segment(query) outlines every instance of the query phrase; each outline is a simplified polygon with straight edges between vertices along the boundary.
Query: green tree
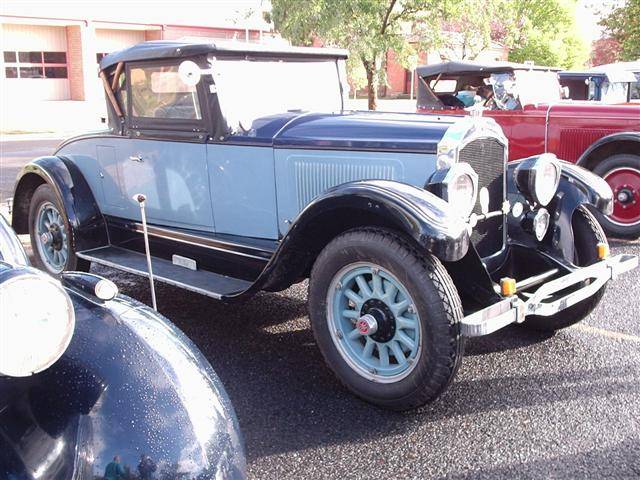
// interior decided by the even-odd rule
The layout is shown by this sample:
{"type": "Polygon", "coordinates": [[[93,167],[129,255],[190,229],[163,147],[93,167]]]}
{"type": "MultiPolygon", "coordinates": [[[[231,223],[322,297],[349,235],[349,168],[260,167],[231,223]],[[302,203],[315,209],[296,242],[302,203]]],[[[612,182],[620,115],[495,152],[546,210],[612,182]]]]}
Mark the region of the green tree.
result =
{"type": "Polygon", "coordinates": [[[378,87],[384,79],[384,70],[387,51],[394,51],[400,63],[406,67],[417,58],[417,51],[429,49],[439,41],[442,21],[447,17],[450,5],[454,0],[308,0],[303,2],[299,0],[272,0],[272,19],[277,30],[295,45],[311,45],[316,38],[325,44],[350,49],[349,69],[353,71],[358,68],[363,68],[368,89],[368,108],[376,110],[378,87]]]}
{"type": "Polygon", "coordinates": [[[522,0],[518,2],[509,2],[510,9],[506,11],[505,17],[508,24],[508,29],[506,45],[512,47],[508,59],[518,62],[530,60],[538,64],[563,67],[568,69],[582,67],[588,59],[589,53],[588,46],[579,34],[575,20],[576,0],[522,0]]]}
{"type": "Polygon", "coordinates": [[[608,35],[619,43],[621,49],[620,54],[620,59],[624,61],[631,61],[640,59],[640,0],[626,0],[624,4],[614,10],[601,20],[600,24],[604,27],[605,31],[608,35]]]}

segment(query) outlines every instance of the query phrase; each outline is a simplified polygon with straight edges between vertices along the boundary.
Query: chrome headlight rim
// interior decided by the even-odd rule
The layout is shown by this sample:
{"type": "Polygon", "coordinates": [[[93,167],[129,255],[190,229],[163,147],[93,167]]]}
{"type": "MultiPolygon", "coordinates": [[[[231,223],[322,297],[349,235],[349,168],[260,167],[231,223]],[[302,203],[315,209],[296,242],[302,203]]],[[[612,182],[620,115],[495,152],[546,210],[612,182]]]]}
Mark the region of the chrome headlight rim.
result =
{"type": "Polygon", "coordinates": [[[551,202],[556,195],[560,180],[562,169],[560,162],[554,154],[549,153],[545,153],[540,155],[524,159],[516,169],[514,174],[517,187],[530,204],[545,207],[551,202]],[[551,165],[555,172],[555,177],[553,182],[547,185],[544,179],[542,172],[551,165]]]}
{"type": "Polygon", "coordinates": [[[28,267],[6,270],[0,277],[0,296],[3,306],[3,314],[0,320],[0,348],[3,353],[0,357],[0,376],[13,377],[27,377],[48,369],[66,352],[75,331],[75,310],[71,298],[59,282],[45,274],[28,267]],[[34,296],[31,306],[42,307],[46,300],[58,302],[58,314],[64,313],[65,317],[57,317],[52,320],[44,317],[38,320],[55,322],[52,326],[43,325],[43,330],[37,331],[38,327],[31,317],[23,317],[35,314],[25,304],[15,300],[16,289],[23,289],[29,286],[28,292],[34,296]],[[39,292],[54,295],[47,298],[35,298],[39,292]],[[27,352],[38,352],[29,358],[18,355],[27,352]],[[29,335],[29,339],[40,339],[37,341],[19,342],[29,335]],[[52,336],[51,328],[57,334],[52,336]],[[11,314],[20,310],[19,315],[11,314]],[[8,322],[18,322],[13,325],[8,322]]]}
{"type": "Polygon", "coordinates": [[[464,218],[468,218],[471,214],[477,201],[478,193],[479,189],[478,184],[478,175],[468,163],[464,162],[459,162],[446,169],[441,170],[437,170],[429,183],[429,189],[435,193],[448,203],[464,218]],[[473,191],[469,203],[462,208],[458,205],[454,206],[453,202],[454,198],[452,188],[458,179],[463,176],[467,176],[471,182],[473,191]]]}

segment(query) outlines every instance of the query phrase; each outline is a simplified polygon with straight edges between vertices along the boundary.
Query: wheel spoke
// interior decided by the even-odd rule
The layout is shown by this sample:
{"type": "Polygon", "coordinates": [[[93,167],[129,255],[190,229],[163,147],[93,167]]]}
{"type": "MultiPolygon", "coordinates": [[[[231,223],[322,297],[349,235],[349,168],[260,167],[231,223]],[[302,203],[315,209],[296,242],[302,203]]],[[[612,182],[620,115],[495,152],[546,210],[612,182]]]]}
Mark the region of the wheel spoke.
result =
{"type": "Polygon", "coordinates": [[[403,332],[399,330],[399,331],[396,332],[396,337],[398,341],[405,345],[408,349],[412,351],[414,350],[416,345],[414,341],[407,335],[403,332]]]}
{"type": "Polygon", "coordinates": [[[384,295],[382,280],[381,276],[376,272],[377,273],[372,273],[372,277],[373,293],[378,297],[383,297],[384,295]]]}
{"type": "Polygon", "coordinates": [[[356,304],[357,309],[359,309],[364,301],[364,299],[352,290],[351,289],[347,289],[344,293],[345,296],[351,300],[356,304]]]}
{"type": "Polygon", "coordinates": [[[67,260],[67,253],[66,249],[62,249],[61,251],[60,249],[60,256],[62,260],[62,264],[65,264],[67,260]]]}
{"type": "Polygon", "coordinates": [[[46,215],[50,223],[55,223],[55,220],[53,215],[51,211],[49,210],[47,210],[46,213],[46,215]]]}
{"type": "Polygon", "coordinates": [[[417,324],[416,320],[401,316],[400,316],[396,318],[397,324],[399,329],[413,329],[413,330],[417,329],[417,324]]]}
{"type": "Polygon", "coordinates": [[[400,316],[409,306],[410,305],[410,301],[409,300],[405,298],[399,302],[391,305],[390,307],[396,317],[400,316]]]}
{"type": "Polygon", "coordinates": [[[379,344],[377,345],[379,354],[380,364],[383,367],[388,367],[389,365],[389,355],[388,348],[386,344],[379,344]]]}
{"type": "Polygon", "coordinates": [[[406,365],[406,358],[398,342],[399,341],[392,340],[389,344],[394,356],[395,357],[398,364],[402,366],[406,365]]]}
{"type": "Polygon", "coordinates": [[[384,281],[385,291],[383,299],[388,303],[394,303],[398,290],[398,289],[395,284],[387,280],[384,281]]]}
{"type": "Polygon", "coordinates": [[[353,330],[347,335],[349,339],[354,340],[361,337],[362,335],[358,329],[356,328],[353,330]]]}
{"type": "Polygon", "coordinates": [[[366,340],[365,346],[362,353],[363,357],[368,359],[372,357],[372,355],[374,348],[376,344],[370,337],[367,337],[366,340]]]}
{"type": "Polygon", "coordinates": [[[365,298],[369,298],[372,296],[372,292],[370,287],[363,275],[358,275],[355,279],[358,286],[360,290],[360,294],[365,298]]]}
{"type": "Polygon", "coordinates": [[[354,310],[343,310],[344,311],[342,313],[343,317],[351,319],[356,319],[360,318],[360,314],[358,311],[354,310]]]}

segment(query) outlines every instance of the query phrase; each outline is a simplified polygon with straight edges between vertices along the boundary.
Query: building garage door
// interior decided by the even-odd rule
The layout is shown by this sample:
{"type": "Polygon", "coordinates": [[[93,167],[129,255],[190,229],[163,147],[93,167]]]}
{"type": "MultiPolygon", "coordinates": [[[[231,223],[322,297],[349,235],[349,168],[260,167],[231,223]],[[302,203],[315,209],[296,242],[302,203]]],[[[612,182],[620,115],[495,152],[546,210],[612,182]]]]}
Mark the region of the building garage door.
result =
{"type": "Polygon", "coordinates": [[[20,100],[64,100],[69,99],[69,88],[67,58],[67,41],[65,28],[34,25],[2,24],[2,65],[1,72],[3,92],[7,99],[20,100]]]}
{"type": "Polygon", "coordinates": [[[145,41],[145,32],[140,30],[99,29],[96,29],[96,52],[99,60],[101,56],[145,41]]]}

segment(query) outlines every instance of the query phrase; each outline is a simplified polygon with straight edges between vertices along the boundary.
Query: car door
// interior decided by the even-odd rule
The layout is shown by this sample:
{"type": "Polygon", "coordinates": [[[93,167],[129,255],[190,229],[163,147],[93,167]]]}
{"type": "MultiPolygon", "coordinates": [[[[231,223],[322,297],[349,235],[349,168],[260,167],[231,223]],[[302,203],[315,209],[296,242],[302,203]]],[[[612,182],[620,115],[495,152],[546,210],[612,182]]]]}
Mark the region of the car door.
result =
{"type": "Polygon", "coordinates": [[[179,77],[177,61],[135,63],[127,65],[127,132],[129,138],[124,140],[117,150],[120,173],[121,189],[125,195],[125,211],[128,218],[140,219],[139,205],[132,199],[135,194],[142,193],[147,196],[146,211],[149,223],[207,231],[214,231],[214,224],[207,161],[206,141],[207,109],[202,107],[204,95],[201,85],[189,86],[183,83],[179,77]]]}

